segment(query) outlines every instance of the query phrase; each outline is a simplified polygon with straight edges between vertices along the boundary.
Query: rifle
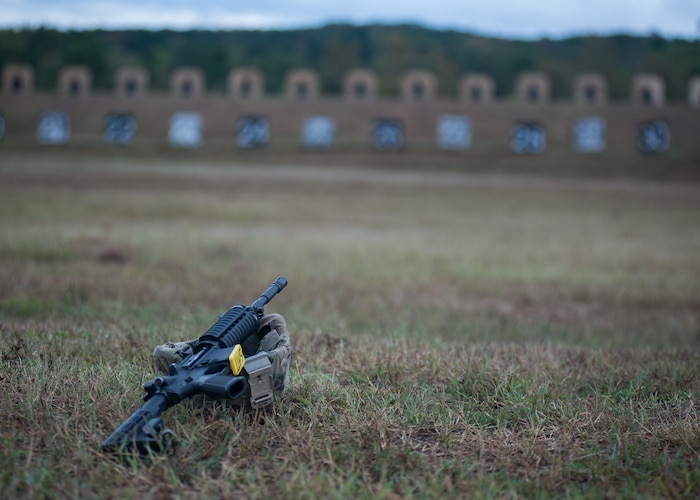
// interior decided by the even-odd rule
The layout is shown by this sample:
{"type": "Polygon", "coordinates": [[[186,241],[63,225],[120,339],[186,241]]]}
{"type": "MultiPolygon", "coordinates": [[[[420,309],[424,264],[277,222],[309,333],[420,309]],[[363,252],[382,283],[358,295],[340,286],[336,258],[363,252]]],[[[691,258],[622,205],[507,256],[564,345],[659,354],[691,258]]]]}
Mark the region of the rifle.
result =
{"type": "MultiPolygon", "coordinates": [[[[251,306],[235,305],[219,317],[218,321],[199,337],[190,356],[179,363],[170,365],[168,376],[161,376],[145,384],[144,404],[114,431],[101,445],[104,452],[129,453],[136,449],[142,455],[166,450],[174,438],[173,432],[165,428],[160,415],[166,410],[186,398],[199,394],[221,399],[235,400],[245,395],[249,387],[249,380],[240,374],[245,363],[249,378],[262,372],[261,363],[267,363],[268,369],[269,391],[257,392],[259,397],[251,397],[252,408],[264,407],[272,401],[271,377],[269,377],[269,361],[264,353],[244,358],[240,344],[257,331],[258,322],[264,313],[264,306],[288,284],[286,278],[280,275],[251,306]]],[[[256,385],[265,385],[265,378],[259,378],[256,385]]]]}

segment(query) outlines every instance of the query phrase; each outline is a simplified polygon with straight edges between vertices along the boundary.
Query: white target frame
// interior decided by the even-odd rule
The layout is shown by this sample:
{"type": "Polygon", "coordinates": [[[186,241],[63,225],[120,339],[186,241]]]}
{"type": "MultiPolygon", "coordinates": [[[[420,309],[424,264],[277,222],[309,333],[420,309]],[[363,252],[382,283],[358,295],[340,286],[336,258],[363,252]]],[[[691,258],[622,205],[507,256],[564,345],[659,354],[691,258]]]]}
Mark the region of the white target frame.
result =
{"type": "Polygon", "coordinates": [[[599,117],[592,116],[588,117],[582,117],[575,120],[572,125],[572,146],[574,151],[580,153],[599,153],[604,151],[606,147],[606,137],[607,127],[605,119],[599,117]]]}
{"type": "Polygon", "coordinates": [[[168,142],[172,147],[196,149],[200,147],[203,141],[203,132],[204,122],[201,114],[192,112],[179,112],[173,114],[170,119],[168,134],[168,142]]]}
{"type": "Polygon", "coordinates": [[[70,139],[70,118],[68,113],[56,111],[46,111],[40,115],[37,127],[37,141],[41,144],[45,145],[64,144],[68,143],[70,139]]]}
{"type": "Polygon", "coordinates": [[[329,117],[323,116],[310,116],[305,119],[302,124],[301,139],[302,146],[311,149],[328,149],[333,146],[336,127],[335,120],[329,117]]]}
{"type": "Polygon", "coordinates": [[[467,116],[459,115],[441,115],[438,119],[436,130],[436,143],[439,148],[445,150],[465,150],[469,148],[471,144],[473,134],[471,120],[467,116]]]}

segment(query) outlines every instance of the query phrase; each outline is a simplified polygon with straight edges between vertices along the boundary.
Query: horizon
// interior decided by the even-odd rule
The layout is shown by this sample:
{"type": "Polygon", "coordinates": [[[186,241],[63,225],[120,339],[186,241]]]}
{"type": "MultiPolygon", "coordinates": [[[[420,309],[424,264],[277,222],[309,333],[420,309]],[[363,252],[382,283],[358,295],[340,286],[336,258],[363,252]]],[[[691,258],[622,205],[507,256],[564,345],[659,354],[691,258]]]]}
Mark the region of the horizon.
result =
{"type": "Polygon", "coordinates": [[[318,29],[331,25],[367,26],[378,25],[383,26],[412,25],[435,31],[453,31],[491,38],[519,40],[562,39],[590,36],[606,37],[619,35],[694,40],[700,39],[700,0],[588,0],[585,4],[572,0],[561,0],[554,10],[546,0],[505,0],[497,5],[459,0],[435,0],[429,4],[407,0],[388,0],[380,4],[369,0],[355,0],[350,12],[337,5],[328,5],[317,0],[298,0],[293,3],[282,0],[261,0],[253,6],[241,6],[228,0],[214,0],[204,3],[187,0],[124,0],[119,3],[92,3],[88,0],[6,0],[0,29],[38,29],[42,27],[62,31],[286,31],[318,29]]]}
{"type": "Polygon", "coordinates": [[[545,40],[560,41],[579,38],[606,38],[619,37],[642,38],[661,38],[667,40],[685,40],[689,42],[700,42],[700,37],[690,38],[661,33],[656,31],[643,32],[625,31],[624,30],[603,32],[589,31],[572,32],[555,36],[545,34],[531,37],[488,33],[473,29],[464,28],[432,26],[427,24],[414,22],[374,22],[360,23],[337,21],[330,21],[322,24],[313,24],[293,26],[257,27],[238,26],[229,28],[212,26],[172,27],[133,26],[85,27],[65,27],[47,24],[12,26],[4,26],[0,23],[0,31],[37,31],[42,30],[55,31],[63,33],[78,32],[135,32],[139,31],[152,32],[175,32],[179,33],[198,32],[223,33],[238,32],[281,32],[321,30],[335,26],[343,26],[361,29],[371,27],[412,27],[428,31],[441,32],[452,32],[484,38],[514,41],[535,42],[545,40]]]}

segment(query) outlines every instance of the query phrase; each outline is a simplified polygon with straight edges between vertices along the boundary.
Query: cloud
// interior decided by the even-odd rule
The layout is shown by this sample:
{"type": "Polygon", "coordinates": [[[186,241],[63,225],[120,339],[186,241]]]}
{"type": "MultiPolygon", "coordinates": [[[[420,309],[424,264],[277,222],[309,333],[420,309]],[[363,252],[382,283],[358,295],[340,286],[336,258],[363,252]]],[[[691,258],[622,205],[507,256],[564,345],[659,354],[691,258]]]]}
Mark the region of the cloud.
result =
{"type": "Polygon", "coordinates": [[[192,29],[278,28],[322,25],[330,21],[359,23],[383,22],[388,23],[409,22],[442,28],[452,28],[496,35],[533,38],[545,35],[556,37],[568,34],[626,32],[645,34],[654,31],[667,35],[694,38],[698,35],[698,19],[700,15],[700,0],[563,0],[553,3],[549,0],[502,0],[498,3],[466,0],[384,0],[354,0],[349,8],[341,4],[318,0],[300,0],[293,2],[278,0],[260,0],[243,4],[227,0],[210,0],[206,2],[187,0],[125,0],[118,3],[76,0],[5,0],[0,25],[13,27],[46,25],[66,29],[107,28],[192,29]]]}
{"type": "Polygon", "coordinates": [[[50,26],[64,29],[107,28],[170,28],[174,29],[211,28],[221,29],[242,28],[265,28],[285,26],[295,22],[299,24],[303,23],[304,19],[280,15],[272,15],[250,10],[234,10],[225,8],[217,2],[202,5],[194,2],[140,2],[133,0],[128,0],[118,3],[105,3],[77,0],[65,0],[45,3],[40,0],[17,1],[12,0],[13,8],[6,9],[0,24],[6,26],[50,26]],[[32,8],[32,4],[41,4],[32,8]]]}

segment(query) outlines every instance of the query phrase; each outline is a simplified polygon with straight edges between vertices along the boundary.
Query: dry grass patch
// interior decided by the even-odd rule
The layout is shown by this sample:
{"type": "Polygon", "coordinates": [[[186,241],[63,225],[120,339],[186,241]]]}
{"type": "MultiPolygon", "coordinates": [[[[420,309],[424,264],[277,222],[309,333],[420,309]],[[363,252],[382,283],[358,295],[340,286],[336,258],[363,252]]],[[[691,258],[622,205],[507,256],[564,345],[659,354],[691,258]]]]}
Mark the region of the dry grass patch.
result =
{"type": "Polygon", "coordinates": [[[16,168],[0,163],[0,484],[8,497],[283,497],[322,498],[605,496],[697,497],[700,493],[700,429],[697,418],[700,389],[700,198],[697,187],[626,182],[556,181],[452,175],[442,182],[436,176],[373,171],[186,166],[123,165],[70,167],[45,161],[16,168]],[[141,385],[154,377],[149,356],[155,344],[201,335],[218,313],[236,302],[249,303],[279,273],[291,283],[268,308],[286,315],[294,347],[291,388],[273,416],[233,413],[220,404],[200,408],[179,404],[164,416],[181,441],[176,456],[126,464],[103,455],[98,444],[140,404],[141,385]]]}

